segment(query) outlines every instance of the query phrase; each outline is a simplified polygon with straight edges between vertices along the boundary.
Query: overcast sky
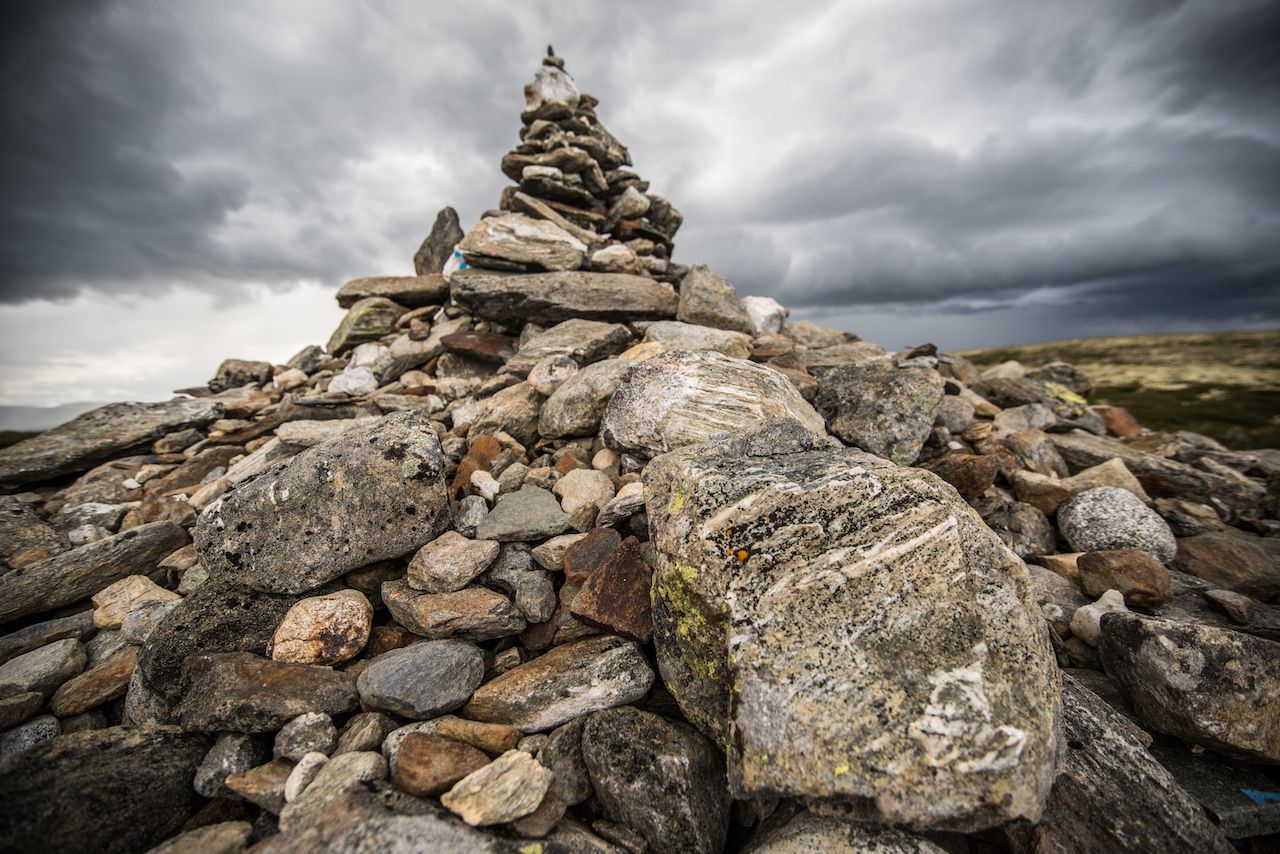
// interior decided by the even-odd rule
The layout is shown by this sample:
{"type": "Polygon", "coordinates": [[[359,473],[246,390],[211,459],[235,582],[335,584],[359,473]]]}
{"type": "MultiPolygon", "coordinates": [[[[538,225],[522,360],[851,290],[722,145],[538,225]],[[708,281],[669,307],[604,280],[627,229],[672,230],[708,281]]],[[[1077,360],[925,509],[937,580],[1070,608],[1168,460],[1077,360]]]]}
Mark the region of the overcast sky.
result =
{"type": "Polygon", "coordinates": [[[521,89],[552,42],[583,90],[600,97],[599,117],[631,150],[636,170],[685,214],[675,258],[712,264],[746,293],[773,296],[805,316],[893,347],[927,341],[962,348],[1087,335],[1280,325],[1280,4],[1272,0],[1075,0],[1069,3],[979,0],[749,3],[415,2],[332,0],[120,0],[114,2],[10,0],[0,19],[0,194],[0,405],[164,398],[170,389],[207,380],[223,356],[283,360],[307,343],[322,343],[339,318],[331,292],[355,275],[412,273],[411,256],[442,205],[456,206],[466,227],[495,202],[505,181],[497,162],[518,139],[521,89]]]}

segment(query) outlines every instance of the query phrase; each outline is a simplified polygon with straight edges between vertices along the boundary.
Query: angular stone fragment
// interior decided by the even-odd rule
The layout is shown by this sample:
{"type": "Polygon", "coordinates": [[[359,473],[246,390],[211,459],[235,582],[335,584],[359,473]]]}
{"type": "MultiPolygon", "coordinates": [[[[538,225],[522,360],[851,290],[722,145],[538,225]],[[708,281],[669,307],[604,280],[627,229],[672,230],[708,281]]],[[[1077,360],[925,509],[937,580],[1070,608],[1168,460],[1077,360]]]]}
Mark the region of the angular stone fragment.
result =
{"type": "Polygon", "coordinates": [[[270,362],[235,359],[227,359],[220,364],[214,378],[207,383],[211,392],[218,393],[249,384],[261,385],[272,378],[272,366],[270,362]]]}
{"type": "Polygon", "coordinates": [[[138,647],[126,646],[103,662],[63,683],[50,700],[49,707],[51,712],[61,717],[79,714],[125,695],[139,655],[138,647]]]}
{"type": "Polygon", "coordinates": [[[467,700],[482,681],[484,670],[483,654],[475,645],[453,640],[441,640],[420,643],[382,654],[373,660],[360,674],[357,683],[361,698],[366,706],[412,719],[427,719],[455,710],[467,700]]]}
{"type": "Polygon", "coordinates": [[[41,744],[54,740],[63,733],[59,719],[50,714],[43,714],[10,729],[0,733],[0,767],[6,765],[10,759],[41,744]]]}
{"type": "Polygon", "coordinates": [[[714,350],[732,358],[746,359],[750,353],[750,338],[741,332],[713,328],[680,321],[661,321],[648,326],[645,331],[644,341],[661,343],[666,350],[714,350]]]}
{"type": "Polygon", "coordinates": [[[290,720],[306,712],[341,714],[353,711],[359,703],[355,682],[350,675],[325,668],[274,662],[249,653],[235,652],[191,656],[183,664],[184,697],[176,711],[183,728],[196,731],[253,733],[278,730],[290,720]]]}
{"type": "Polygon", "coordinates": [[[399,306],[410,309],[426,306],[443,304],[448,298],[448,286],[438,270],[413,276],[385,276],[361,278],[349,281],[340,288],[336,296],[339,307],[348,309],[362,300],[375,297],[388,300],[399,306]]]}
{"type": "Polygon", "coordinates": [[[542,397],[529,383],[520,383],[503,389],[490,397],[480,400],[467,434],[468,442],[473,443],[483,436],[499,433],[506,433],[524,445],[531,445],[538,439],[536,429],[542,397]]]}
{"type": "Polygon", "coordinates": [[[0,563],[16,569],[66,551],[71,547],[66,536],[44,521],[29,504],[5,497],[0,499],[0,563]]]}
{"type": "Polygon", "coordinates": [[[641,643],[648,643],[653,631],[650,598],[652,572],[640,555],[638,542],[633,536],[616,548],[586,577],[570,609],[572,614],[590,624],[641,643]]]}
{"type": "Polygon", "coordinates": [[[57,618],[30,625],[22,629],[0,637],[0,665],[15,657],[39,648],[58,640],[73,638],[87,639],[97,631],[92,620],[92,611],[84,611],[70,616],[57,618]]]}
{"type": "Polygon", "coordinates": [[[30,749],[8,763],[0,777],[0,838],[7,849],[15,851],[144,851],[176,832],[188,815],[196,798],[190,781],[208,745],[208,739],[169,727],[141,729],[111,728],[70,734],[30,749]]]}
{"type": "Polygon", "coordinates": [[[499,542],[492,540],[471,540],[453,531],[448,531],[419,550],[410,562],[407,577],[409,585],[415,589],[434,593],[453,592],[462,589],[485,570],[496,558],[500,549],[499,542]]]}
{"type": "Polygon", "coordinates": [[[117,403],[95,409],[53,429],[0,450],[0,490],[8,491],[22,485],[88,469],[122,455],[131,449],[147,445],[168,433],[194,426],[203,426],[223,416],[225,406],[215,398],[177,399],[162,403],[117,403]]]}
{"type": "Polygon", "coordinates": [[[480,540],[495,540],[500,542],[523,541],[540,541],[564,532],[569,525],[569,518],[551,492],[536,486],[526,485],[515,492],[501,496],[498,502],[477,526],[476,537],[480,540]]]}
{"type": "Polygon", "coordinates": [[[545,357],[562,355],[571,357],[579,366],[585,366],[621,352],[630,344],[632,337],[626,327],[620,324],[578,319],[567,320],[529,338],[521,344],[519,350],[505,365],[503,372],[524,376],[545,357]]]}
{"type": "Polygon", "coordinates": [[[621,538],[617,531],[609,528],[595,528],[584,537],[571,545],[565,550],[563,570],[567,581],[582,583],[592,573],[603,564],[611,553],[621,545],[621,538]]]}
{"type": "Polygon", "coordinates": [[[1172,600],[1172,584],[1168,570],[1145,550],[1129,548],[1089,552],[1081,555],[1077,563],[1082,593],[1092,597],[1100,596],[1108,590],[1114,589],[1120,592],[1129,606],[1152,607],[1172,600]]]}
{"type": "Polygon", "coordinates": [[[607,444],[616,450],[649,456],[708,440],[714,433],[739,433],[765,418],[792,417],[817,435],[826,435],[822,419],[787,379],[772,369],[712,352],[677,351],[665,353],[636,366],[610,399],[600,427],[607,444]]]}
{"type": "Polygon", "coordinates": [[[262,765],[229,775],[225,778],[225,785],[229,791],[273,814],[279,814],[286,803],[285,788],[294,764],[280,759],[274,759],[262,765]]]}
{"type": "Polygon", "coordinates": [[[933,369],[913,366],[898,368],[886,358],[833,367],[822,374],[815,406],[826,420],[831,432],[845,442],[903,465],[914,462],[938,415],[943,400],[943,380],[933,369]]]}
{"type": "Polygon", "coordinates": [[[966,501],[974,500],[994,484],[998,472],[998,468],[995,457],[960,453],[946,455],[930,461],[923,466],[953,486],[966,501]]]}
{"type": "Polygon", "coordinates": [[[1099,653],[1108,676],[1119,686],[1143,722],[1157,730],[1237,756],[1280,764],[1280,644],[1216,627],[1176,622],[1132,614],[1111,614],[1103,617],[1099,653]]]}
{"type": "Polygon", "coordinates": [[[554,390],[541,407],[538,423],[538,431],[541,435],[554,438],[591,435],[597,431],[607,403],[630,368],[631,362],[618,359],[611,359],[588,365],[575,373],[554,390]]]}
{"type": "Polygon", "coordinates": [[[615,494],[613,483],[609,476],[602,472],[584,468],[578,468],[566,474],[558,480],[553,488],[553,493],[561,498],[561,505],[564,512],[572,516],[584,507],[593,508],[592,518],[615,494]]]}
{"type": "Polygon", "coordinates": [[[604,636],[557,646],[542,655],[495,678],[478,689],[463,709],[463,715],[477,720],[508,724],[526,732],[543,732],[589,712],[634,702],[646,694],[653,682],[653,674],[640,650],[635,644],[618,637],[604,636]]]}
{"type": "Polygon", "coordinates": [[[114,582],[131,575],[149,573],[168,555],[189,542],[186,531],[171,522],[152,522],[62,553],[0,576],[0,624],[21,616],[49,610],[87,598],[114,582]]]}
{"type": "Polygon", "coordinates": [[[366,297],[353,303],[345,316],[331,336],[325,348],[332,355],[340,355],[347,350],[365,342],[376,341],[394,330],[396,321],[405,311],[404,307],[384,297],[366,297]]]}
{"type": "Polygon", "coordinates": [[[444,480],[445,461],[438,439],[425,415],[417,412],[399,412],[307,450],[228,492],[201,512],[196,528],[196,545],[212,577],[230,579],[258,590],[295,593],[311,590],[344,573],[380,560],[399,557],[420,547],[448,528],[449,510],[444,480]]]}
{"type": "Polygon", "coordinates": [[[442,804],[473,826],[483,826],[508,822],[532,813],[540,804],[550,785],[551,773],[542,767],[533,756],[521,750],[512,750],[459,781],[441,799],[442,804]]]}
{"type": "Polygon", "coordinates": [[[401,580],[383,583],[382,598],[395,620],[410,631],[432,639],[457,638],[479,641],[514,635],[525,629],[525,621],[509,599],[496,591],[481,587],[468,587],[452,593],[432,594],[418,593],[401,580]]]}
{"type": "Polygon", "coordinates": [[[316,712],[309,712],[299,716],[288,722],[276,736],[273,751],[274,757],[300,761],[306,754],[315,752],[327,755],[335,750],[337,739],[337,732],[332,720],[328,715],[316,712]]]}
{"type": "Polygon", "coordinates": [[[1280,598],[1280,539],[1256,537],[1233,531],[1228,533],[1207,533],[1178,540],[1176,556],[1170,567],[1266,602],[1280,598]]]}
{"type": "Polygon", "coordinates": [[[271,756],[270,738],[260,735],[250,735],[235,733],[221,734],[205,755],[195,773],[194,788],[201,795],[208,798],[222,798],[232,796],[232,791],[226,787],[225,782],[230,775],[245,772],[268,761],[271,756]]]}
{"type": "Polygon", "coordinates": [[[483,267],[491,259],[553,271],[574,270],[581,267],[587,247],[578,239],[550,221],[536,219],[517,213],[507,213],[500,216],[483,218],[467,233],[458,246],[470,264],[483,267]]]}
{"type": "Polygon", "coordinates": [[[463,778],[489,764],[489,756],[471,745],[428,733],[411,733],[405,737],[400,746],[394,778],[396,786],[406,793],[420,797],[436,797],[446,792],[463,778]]]}
{"type": "Polygon", "coordinates": [[[1113,851],[1199,851],[1229,853],[1234,849],[1182,788],[1145,749],[1141,731],[1073,678],[1064,676],[1062,687],[1065,752],[1041,820],[1036,826],[1012,829],[1017,851],[1038,852],[1113,851]]]}
{"type": "Polygon", "coordinates": [[[181,599],[179,595],[161,587],[145,575],[131,575],[107,586],[93,596],[92,601],[95,607],[94,616],[95,625],[102,629],[118,629],[131,609],[138,604],[151,601],[175,602],[181,599]]]}
{"type": "Polygon", "coordinates": [[[38,692],[23,692],[8,696],[0,700],[0,732],[4,732],[29,720],[37,713],[44,704],[44,695],[38,692]]]}
{"type": "Polygon", "coordinates": [[[801,796],[820,809],[920,828],[975,829],[1038,814],[1052,778],[1058,710],[1057,668],[1031,595],[1026,568],[944,483],[920,469],[899,468],[853,448],[834,452],[796,423],[775,422],[726,442],[690,447],[653,460],[644,472],[649,521],[657,556],[653,600],[656,650],[664,681],[691,722],[727,748],[730,786],[736,798],[760,794],[801,796]]]}
{"type": "Polygon", "coordinates": [[[667,849],[711,854],[723,851],[727,834],[730,802],[722,757],[717,749],[693,728],[628,706],[596,712],[588,718],[582,731],[581,748],[594,790],[607,816],[638,831],[654,851],[667,849]]]}
{"type": "MultiPolygon", "coordinates": [[[[414,255],[415,272],[421,277],[441,273],[453,250],[454,246],[462,240],[465,235],[461,228],[457,212],[452,207],[446,206],[438,212],[430,232],[414,255]]],[[[396,300],[405,306],[412,303],[396,300]]]]}
{"type": "Polygon", "coordinates": [[[295,831],[312,823],[328,809],[329,805],[348,793],[368,790],[374,784],[387,779],[388,773],[387,764],[381,755],[375,752],[353,752],[334,757],[323,765],[303,791],[280,811],[280,828],[282,832],[295,831]]]}
{"type": "Polygon", "coordinates": [[[1075,494],[1058,509],[1057,520],[1060,531],[1075,552],[1135,548],[1145,550],[1162,563],[1169,563],[1174,557],[1178,545],[1166,522],[1129,491],[1114,487],[1098,487],[1075,494]]]}
{"type": "Polygon", "coordinates": [[[190,830],[166,841],[151,850],[147,854],[239,854],[247,848],[251,840],[253,826],[248,821],[224,821],[190,830]]]}
{"type": "Polygon", "coordinates": [[[644,276],[576,271],[515,275],[472,269],[458,271],[451,278],[451,288],[454,301],[480,317],[502,323],[529,322],[547,325],[577,317],[592,320],[631,322],[672,318],[676,314],[677,296],[673,291],[644,276]]]}
{"type": "Polygon", "coordinates": [[[270,656],[277,661],[300,664],[335,665],[355,657],[368,643],[372,626],[373,608],[368,599],[357,590],[346,589],[330,594],[302,599],[290,608],[273,635],[270,656]]]}
{"type": "Polygon", "coordinates": [[[754,325],[734,286],[723,277],[704,265],[694,265],[681,282],[677,319],[686,323],[750,334],[754,334],[754,325]]]}

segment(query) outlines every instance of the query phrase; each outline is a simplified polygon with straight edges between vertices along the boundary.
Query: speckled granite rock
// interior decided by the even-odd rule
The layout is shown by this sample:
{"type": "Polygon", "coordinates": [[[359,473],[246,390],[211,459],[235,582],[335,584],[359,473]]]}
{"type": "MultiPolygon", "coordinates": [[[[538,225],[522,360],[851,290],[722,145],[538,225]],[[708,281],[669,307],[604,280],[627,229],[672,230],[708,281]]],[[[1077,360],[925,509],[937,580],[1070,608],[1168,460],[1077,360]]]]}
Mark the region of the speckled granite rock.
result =
{"type": "Polygon", "coordinates": [[[1114,549],[1137,548],[1149,553],[1162,563],[1168,563],[1174,558],[1177,547],[1176,541],[1167,523],[1130,491],[1116,487],[1097,487],[1076,494],[1063,503],[1057,510],[1057,521],[1062,534],[1074,551],[1083,552],[1114,549]]]}
{"type": "Polygon", "coordinates": [[[644,472],[649,519],[658,555],[654,588],[655,639],[662,676],[689,719],[728,749],[730,786],[736,798],[769,793],[806,797],[814,808],[919,828],[978,829],[1019,817],[1037,818],[1052,779],[1059,708],[1056,666],[1034,604],[1026,568],[939,479],[921,470],[899,468],[857,450],[831,451],[796,422],[769,422],[758,431],[721,444],[689,447],[654,460],[644,472]]]}
{"type": "Polygon", "coordinates": [[[448,527],[449,516],[440,443],[425,416],[417,412],[399,412],[307,450],[233,489],[201,512],[196,528],[195,543],[212,577],[229,579],[263,591],[296,593],[311,590],[344,573],[383,559],[400,557],[428,543],[448,527]]]}
{"type": "Polygon", "coordinates": [[[916,459],[939,413],[943,398],[943,380],[935,370],[922,367],[896,367],[886,358],[835,366],[823,373],[814,406],[825,418],[832,433],[847,443],[900,464],[909,464],[916,459]]]}

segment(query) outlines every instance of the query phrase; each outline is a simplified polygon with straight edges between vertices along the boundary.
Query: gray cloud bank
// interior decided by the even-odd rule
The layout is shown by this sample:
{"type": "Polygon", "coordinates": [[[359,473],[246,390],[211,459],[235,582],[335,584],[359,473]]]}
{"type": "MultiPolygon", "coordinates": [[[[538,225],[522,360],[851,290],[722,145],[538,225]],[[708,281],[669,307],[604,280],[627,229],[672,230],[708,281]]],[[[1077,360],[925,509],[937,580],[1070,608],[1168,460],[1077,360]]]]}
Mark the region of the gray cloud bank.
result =
{"type": "MultiPolygon", "coordinates": [[[[496,162],[516,139],[521,86],[551,40],[584,90],[602,98],[601,117],[632,150],[637,170],[686,213],[676,257],[713,264],[747,292],[772,295],[811,317],[926,310],[960,324],[976,313],[1031,307],[1042,326],[1055,310],[1115,327],[1272,324],[1280,320],[1280,7],[1271,0],[1016,2],[712,3],[470,3],[124,0],[94,3],[15,2],[4,6],[0,86],[5,131],[0,150],[0,303],[99,293],[149,293],[178,283],[235,298],[245,280],[277,287],[403,270],[438,207],[453,203],[469,221],[495,202],[503,181],[496,162]]],[[[1047,328],[1006,338],[1055,337],[1047,328]]]]}

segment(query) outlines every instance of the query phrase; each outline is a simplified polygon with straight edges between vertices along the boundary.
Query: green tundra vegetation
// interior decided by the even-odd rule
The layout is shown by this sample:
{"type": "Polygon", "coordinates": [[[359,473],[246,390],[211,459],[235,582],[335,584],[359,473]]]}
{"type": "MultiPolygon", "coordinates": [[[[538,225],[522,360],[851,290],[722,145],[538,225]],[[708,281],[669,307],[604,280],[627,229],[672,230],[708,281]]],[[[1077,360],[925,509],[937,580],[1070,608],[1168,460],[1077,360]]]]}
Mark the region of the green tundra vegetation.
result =
{"type": "Polygon", "coordinates": [[[1013,359],[1030,368],[1058,359],[1073,363],[1090,375],[1096,387],[1090,401],[1127,407],[1145,428],[1163,431],[1187,430],[1210,436],[1237,450],[1280,446],[1280,331],[1250,331],[1075,339],[961,352],[982,368],[1013,359]]]}

